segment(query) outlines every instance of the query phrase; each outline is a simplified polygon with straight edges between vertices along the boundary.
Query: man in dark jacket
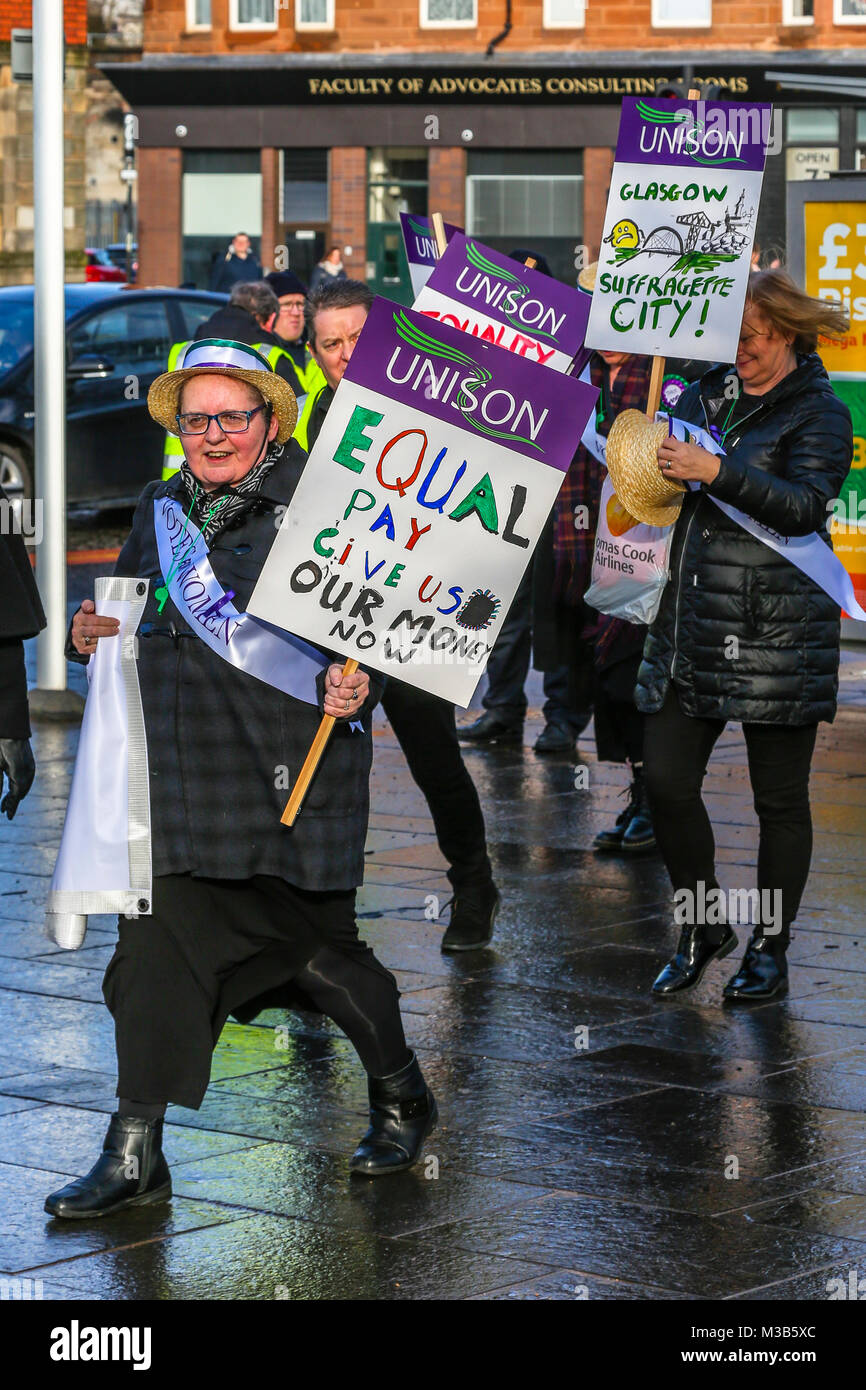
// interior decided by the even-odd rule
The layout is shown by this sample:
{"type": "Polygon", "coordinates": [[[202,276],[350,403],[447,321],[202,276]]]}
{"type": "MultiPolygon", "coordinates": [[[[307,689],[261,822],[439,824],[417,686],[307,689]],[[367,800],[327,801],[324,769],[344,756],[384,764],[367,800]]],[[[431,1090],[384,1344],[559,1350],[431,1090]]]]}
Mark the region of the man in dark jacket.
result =
{"type": "Polygon", "coordinates": [[[0,488],[0,670],[0,796],[3,791],[4,775],[7,783],[6,792],[0,803],[0,810],[11,820],[33,783],[35,768],[31,745],[23,640],[34,636],[45,627],[45,618],[22,536],[16,525],[12,504],[0,488]]]}
{"type": "Polygon", "coordinates": [[[262,268],[252,251],[250,237],[242,232],[234,236],[224,257],[219,257],[214,265],[211,277],[210,289],[219,292],[230,292],[234,285],[238,283],[257,281],[262,280],[262,268]]]}
{"type": "Polygon", "coordinates": [[[274,331],[280,307],[276,294],[265,281],[238,283],[232,288],[228,304],[220,307],[206,320],[197,327],[193,341],[209,338],[220,338],[250,344],[266,357],[272,367],[290,386],[297,398],[305,394],[305,387],[291,355],[274,331]]]}
{"type": "Polygon", "coordinates": [[[846,320],[832,305],[810,299],[782,271],[767,271],[751,280],[735,369],[718,367],[685,391],[676,415],[709,431],[725,450],[721,458],[696,444],[666,438],[657,452],[664,477],[701,485],[685,494],[671,549],[669,583],[648,636],[635,697],[645,715],[645,768],[657,841],[671,876],[683,928],[677,952],[655,981],[654,992],[667,995],[696,985],[710,962],[728,954],[738,941],[723,910],[715,871],[712,826],[699,792],[712,748],[729,720],[741,721],[748,749],[750,775],[760,827],[758,866],[759,911],[743,964],[724,990],[727,999],[767,999],[787,985],[786,948],[809,871],[812,836],[807,782],[819,721],[834,718],[838,676],[840,612],[838,603],[781,552],[772,549],[717,507],[711,498],[729,504],[782,539],[813,535],[829,546],[826,520],[852,463],[851,415],[833,391],[814,346],[819,332],[837,337],[846,320]]]}
{"type": "MultiPolygon", "coordinates": [[[[454,892],[450,921],[440,947],[445,952],[475,950],[490,941],[499,903],[487,849],[484,820],[476,788],[464,764],[457,738],[454,706],[440,698],[389,677],[381,703],[402,749],[413,777],[428,801],[441,851],[449,863],[448,873],[454,892]]],[[[307,307],[307,325],[311,349],[328,383],[308,402],[313,408],[303,417],[308,449],[312,450],[367,316],[374,295],[365,284],[347,279],[312,290],[307,307]]]]}
{"type": "MultiPolygon", "coordinates": [[[[294,396],[260,356],[241,343],[203,341],[181,369],[156,379],[147,404],[157,422],[182,433],[185,459],[177,476],[145,488],[115,573],[151,581],[139,633],[139,676],[147,739],[152,833],[153,892],[149,918],[118,921],[119,941],[105,976],[104,994],[115,1021],[119,1100],[101,1156],[89,1174],[48,1196],[45,1209],[54,1216],[76,1220],[168,1198],[172,1187],[160,1140],[167,1102],[198,1108],[208,1083],[212,1050],[229,1012],[284,982],[300,979],[352,1039],[368,1073],[372,1123],[351,1161],[352,1171],[372,1177],[410,1167],[436,1117],[436,1106],[403,1035],[395,980],[357,935],[354,902],[363,874],[372,751],[370,715],[383,683],[363,670],[346,676],[341,664],[290,637],[278,639],[246,618],[245,608],[306,460],[290,438],[298,415],[294,396]],[[288,784],[296,779],[325,713],[337,722],[297,823],[289,831],[279,822],[288,784]]],[[[117,636],[118,620],[97,615],[90,600],[72,618],[70,655],[87,661],[97,643],[117,636]]]]}

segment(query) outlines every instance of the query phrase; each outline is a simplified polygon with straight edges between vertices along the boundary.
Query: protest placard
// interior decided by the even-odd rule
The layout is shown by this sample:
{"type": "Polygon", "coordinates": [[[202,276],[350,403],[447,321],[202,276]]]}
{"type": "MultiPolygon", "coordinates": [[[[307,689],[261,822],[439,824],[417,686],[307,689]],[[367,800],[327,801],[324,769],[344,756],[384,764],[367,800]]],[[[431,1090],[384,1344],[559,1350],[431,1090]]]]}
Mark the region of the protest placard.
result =
{"type": "Polygon", "coordinates": [[[628,98],[624,99],[587,336],[591,349],[729,362],[734,360],[748,279],[772,110],[769,104],[736,105],[725,103],[628,98]]]}
{"type": "MultiPolygon", "coordinates": [[[[432,221],[430,217],[400,212],[400,219],[413,294],[416,298],[429,279],[438,259],[438,254],[432,221]]],[[[454,234],[461,230],[451,223],[443,222],[446,240],[450,241],[454,234]]]]}
{"type": "Polygon", "coordinates": [[[510,258],[461,233],[455,233],[415,302],[414,309],[440,322],[504,348],[525,359],[565,374],[573,367],[577,375],[590,355],[584,344],[589,311],[589,296],[510,258]]]}
{"type": "Polygon", "coordinates": [[[538,369],[537,365],[382,299],[375,301],[250,601],[248,611],[260,619],[460,705],[468,706],[598,395],[593,386],[538,369]]]}

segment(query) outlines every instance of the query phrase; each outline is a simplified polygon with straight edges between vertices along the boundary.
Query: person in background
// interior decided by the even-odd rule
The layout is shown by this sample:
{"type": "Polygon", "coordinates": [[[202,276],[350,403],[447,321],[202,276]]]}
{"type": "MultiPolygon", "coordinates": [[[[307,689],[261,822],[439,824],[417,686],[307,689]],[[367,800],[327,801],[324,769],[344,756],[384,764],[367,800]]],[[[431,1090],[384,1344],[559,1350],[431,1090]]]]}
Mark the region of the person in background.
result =
{"type": "MultiPolygon", "coordinates": [[[[555,625],[551,621],[551,588],[553,581],[553,518],[551,514],[501,629],[487,666],[487,685],[481,701],[484,712],[474,722],[457,727],[460,741],[477,747],[495,744],[521,744],[528,703],[524,688],[531,664],[543,671],[544,706],[544,727],[533,746],[537,755],[564,754],[574,757],[576,740],[591,718],[591,648],[586,646],[582,683],[570,679],[555,625]]],[[[532,257],[536,269],[547,276],[551,274],[547,259],[540,253],[523,247],[508,252],[510,258],[522,264],[532,257]]]]}
{"type": "Polygon", "coordinates": [[[242,282],[258,281],[262,280],[262,268],[252,251],[251,241],[247,233],[239,232],[233,237],[223,258],[218,258],[213,268],[209,287],[212,291],[229,293],[235,284],[242,282]]]}
{"type": "Polygon", "coordinates": [[[323,384],[325,379],[306,343],[304,312],[307,288],[293,271],[273,271],[265,276],[265,283],[269,285],[278,298],[279,312],[272,331],[278,342],[291,359],[303,388],[303,395],[323,384]]]}
{"type": "MultiPolygon", "coordinates": [[[[440,698],[389,676],[381,702],[415,780],[428,802],[440,849],[449,863],[448,876],[454,891],[449,924],[440,947],[445,952],[474,950],[486,945],[491,938],[500,901],[487,851],[485,825],[477,791],[463,761],[457,737],[454,706],[440,698]]],[[[312,450],[359,337],[374,297],[372,291],[361,282],[348,279],[323,283],[309,295],[306,318],[310,347],[326,378],[326,386],[309,395],[296,435],[303,447],[312,450]]]]}
{"type": "Polygon", "coordinates": [[[341,249],[339,245],[333,245],[329,249],[324,259],[317,264],[312,273],[310,285],[310,291],[316,290],[321,284],[328,283],[332,280],[344,280],[348,277],[341,259],[341,249]]]}
{"type": "Polygon", "coordinates": [[[20,803],[29,791],[35,777],[35,764],[31,747],[26,673],[23,641],[34,636],[46,626],[46,620],[23,539],[16,526],[12,504],[0,487],[0,669],[0,811],[12,820],[20,803]],[[2,796],[5,777],[7,790],[2,796]]]}

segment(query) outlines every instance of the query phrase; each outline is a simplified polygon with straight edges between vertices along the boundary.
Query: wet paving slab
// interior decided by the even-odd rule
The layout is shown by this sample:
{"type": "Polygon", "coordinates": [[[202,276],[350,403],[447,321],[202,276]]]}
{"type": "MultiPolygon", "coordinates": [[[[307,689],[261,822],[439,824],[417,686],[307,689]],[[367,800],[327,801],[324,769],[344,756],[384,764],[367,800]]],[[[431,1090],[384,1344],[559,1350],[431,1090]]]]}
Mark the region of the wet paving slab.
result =
{"type": "MultiPolygon", "coordinates": [[[[44,910],[72,766],[77,730],[46,725],[35,732],[40,779],[0,842],[0,1274],[43,1281],[46,1299],[445,1299],[491,1301],[832,1300],[836,1281],[866,1267],[866,779],[861,772],[866,713],[846,707],[832,728],[821,726],[814,770],[815,860],[790,952],[791,988],[786,998],[743,1009],[724,1005],[720,993],[740,954],[712,967],[698,989],[678,999],[656,1000],[650,983],[676,942],[667,878],[658,856],[598,856],[591,841],[622,810],[626,772],[597,762],[590,729],[572,758],[537,758],[530,747],[542,723],[533,711],[522,747],[465,752],[483,803],[502,904],[492,949],[449,958],[439,950],[451,892],[426,806],[388,726],[377,716],[366,883],[358,899],[362,933],[398,979],[406,1030],[438,1098],[441,1118],[416,1169],[380,1182],[349,1178],[348,1159],[366,1124],[366,1082],[354,1052],[335,1025],[315,1012],[269,1010],[246,1028],[230,1020],[215,1053],[211,1085],[200,1110],[170,1106],[165,1133],[174,1199],[102,1222],[60,1223],[41,1211],[46,1194],[92,1166],[115,1101],[113,1025],[102,1002],[101,980],[117,934],[112,918],[92,918],[83,950],[64,953],[43,932],[44,910]],[[588,787],[575,788],[575,765],[588,769],[588,787]]],[[[757,832],[741,731],[731,726],[711,760],[706,786],[724,888],[754,885],[757,832]]]]}

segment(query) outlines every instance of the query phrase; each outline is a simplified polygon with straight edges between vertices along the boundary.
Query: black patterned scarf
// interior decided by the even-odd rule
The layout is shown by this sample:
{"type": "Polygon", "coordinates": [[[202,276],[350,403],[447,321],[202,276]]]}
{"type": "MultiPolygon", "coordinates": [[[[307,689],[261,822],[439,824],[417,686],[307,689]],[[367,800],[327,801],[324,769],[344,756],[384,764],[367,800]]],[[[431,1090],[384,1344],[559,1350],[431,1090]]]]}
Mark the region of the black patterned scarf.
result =
{"type": "Polygon", "coordinates": [[[280,457],[283,446],[274,442],[262,460],[253,466],[242,479],[230,486],[225,485],[207,493],[193,474],[185,458],[181,464],[180,473],[184,487],[191,506],[190,515],[192,520],[201,530],[205,541],[209,543],[214,536],[248,507],[259,491],[266,477],[280,457]]]}

